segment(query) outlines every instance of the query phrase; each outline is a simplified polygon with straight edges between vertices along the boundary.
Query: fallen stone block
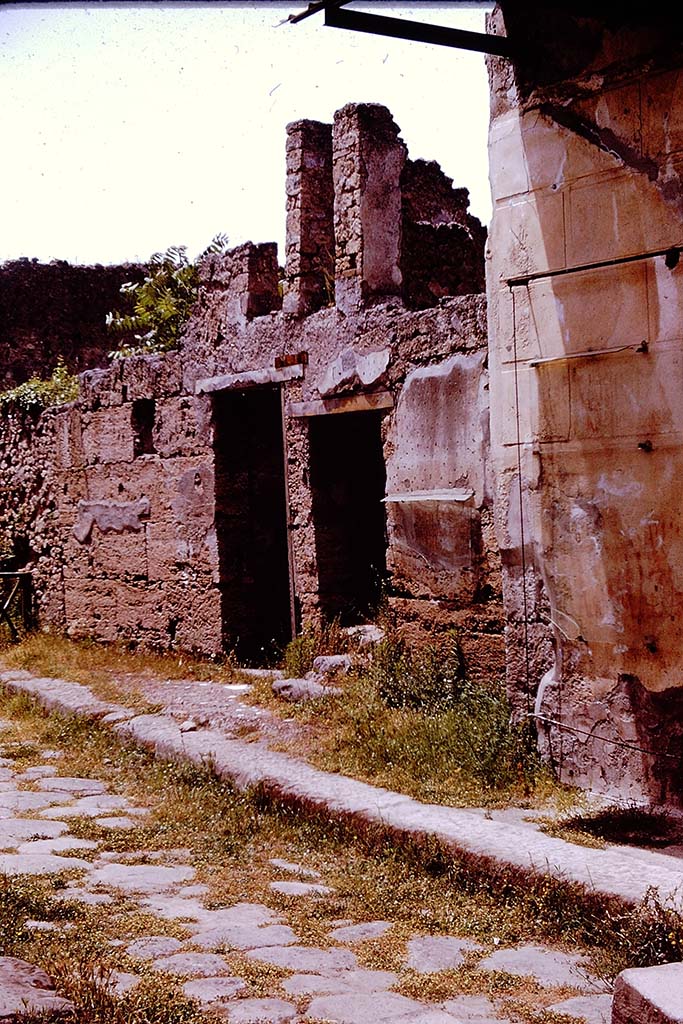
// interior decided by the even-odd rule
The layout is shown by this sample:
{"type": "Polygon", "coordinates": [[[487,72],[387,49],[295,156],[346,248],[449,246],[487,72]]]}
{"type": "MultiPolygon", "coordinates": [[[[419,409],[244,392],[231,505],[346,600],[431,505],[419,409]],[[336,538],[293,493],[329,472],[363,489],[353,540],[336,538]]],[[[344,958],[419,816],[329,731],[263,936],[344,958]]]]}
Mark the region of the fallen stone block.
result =
{"type": "Polygon", "coordinates": [[[612,1024],[683,1024],[683,963],[671,963],[649,968],[633,968],[623,971],[615,980],[612,1014],[612,1024]]]}
{"type": "Polygon", "coordinates": [[[341,654],[337,655],[322,655],[315,658],[313,664],[313,672],[323,676],[347,673],[351,670],[352,664],[352,659],[350,655],[346,654],[341,654]]]}
{"type": "Polygon", "coordinates": [[[292,703],[318,699],[331,695],[339,694],[339,690],[325,686],[315,679],[311,678],[292,678],[274,680],[272,684],[272,691],[277,696],[292,703]]]}

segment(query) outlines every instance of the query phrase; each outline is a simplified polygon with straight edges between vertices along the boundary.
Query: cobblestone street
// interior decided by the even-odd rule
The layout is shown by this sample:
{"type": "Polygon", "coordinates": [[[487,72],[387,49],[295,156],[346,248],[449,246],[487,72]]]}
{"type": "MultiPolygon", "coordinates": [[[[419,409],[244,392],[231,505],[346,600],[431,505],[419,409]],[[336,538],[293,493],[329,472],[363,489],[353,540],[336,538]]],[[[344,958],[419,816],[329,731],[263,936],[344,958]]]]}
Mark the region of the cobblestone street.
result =
{"type": "MultiPolygon", "coordinates": [[[[99,769],[75,777],[72,765],[82,751],[40,741],[40,721],[19,714],[0,723],[0,869],[8,886],[13,875],[57,880],[48,915],[25,921],[23,947],[37,952],[32,962],[13,956],[0,957],[0,1019],[11,1019],[23,1010],[70,1011],[69,988],[56,979],[56,988],[42,969],[58,942],[62,961],[77,960],[86,931],[102,942],[100,985],[124,1000],[160,974],[202,1013],[238,1024],[254,1022],[327,1021],[345,1024],[385,1021],[443,1024],[555,1020],[552,1012],[596,1024],[608,1021],[611,998],[602,982],[591,976],[582,955],[527,942],[510,944],[493,933],[500,924],[491,920],[491,934],[483,941],[435,927],[429,907],[411,909],[426,922],[422,933],[414,925],[415,918],[387,900],[387,913],[377,920],[361,893],[372,881],[359,876],[355,900],[353,873],[361,862],[342,863],[343,851],[315,841],[315,833],[291,823],[285,832],[272,832],[270,851],[249,823],[249,806],[244,804],[244,846],[241,856],[211,854],[210,836],[199,834],[197,844],[168,846],[174,835],[165,801],[178,799],[178,783],[170,776],[166,791],[141,777],[128,787],[105,750],[99,769]]],[[[233,825],[239,831],[239,806],[233,825]]]]}

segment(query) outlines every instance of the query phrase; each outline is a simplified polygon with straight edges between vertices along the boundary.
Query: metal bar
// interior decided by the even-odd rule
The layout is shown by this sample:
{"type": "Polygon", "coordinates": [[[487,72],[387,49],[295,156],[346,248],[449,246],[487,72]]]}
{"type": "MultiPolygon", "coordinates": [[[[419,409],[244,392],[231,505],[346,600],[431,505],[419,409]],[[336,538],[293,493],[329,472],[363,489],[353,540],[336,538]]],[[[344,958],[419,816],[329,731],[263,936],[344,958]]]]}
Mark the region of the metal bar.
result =
{"type": "Polygon", "coordinates": [[[596,357],[605,356],[631,350],[638,353],[647,353],[649,349],[647,342],[644,341],[638,344],[626,345],[616,347],[599,349],[575,353],[567,353],[557,356],[545,357],[529,360],[528,367],[535,367],[552,363],[596,357]]]}
{"type": "Polygon", "coordinates": [[[308,8],[298,14],[289,16],[287,20],[290,24],[296,24],[319,12],[324,9],[333,4],[337,7],[343,6],[346,3],[350,2],[350,0],[325,0],[314,0],[314,2],[309,3],[308,8]]]}
{"type": "Polygon", "coordinates": [[[683,251],[683,244],[662,249],[634,255],[616,258],[550,271],[545,271],[509,278],[505,281],[509,288],[524,286],[535,280],[546,279],[587,271],[636,262],[663,256],[674,258],[674,253],[677,258],[683,251]]]}
{"type": "Polygon", "coordinates": [[[325,5],[325,25],[360,32],[481,52],[509,58],[513,56],[513,48],[508,38],[499,36],[422,23],[399,18],[393,18],[333,7],[325,5]]]}

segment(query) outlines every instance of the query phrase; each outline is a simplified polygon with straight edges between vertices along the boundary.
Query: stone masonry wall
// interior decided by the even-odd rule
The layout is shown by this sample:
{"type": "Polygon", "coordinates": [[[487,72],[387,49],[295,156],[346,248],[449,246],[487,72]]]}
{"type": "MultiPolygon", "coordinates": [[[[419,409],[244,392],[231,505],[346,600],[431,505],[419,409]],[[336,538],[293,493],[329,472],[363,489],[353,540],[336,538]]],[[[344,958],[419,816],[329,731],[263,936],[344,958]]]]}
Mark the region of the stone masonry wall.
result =
{"type": "Polygon", "coordinates": [[[492,112],[490,146],[494,211],[487,268],[491,361],[492,452],[496,479],[496,522],[502,557],[508,640],[508,681],[522,711],[536,709],[543,745],[566,781],[623,797],[682,805],[683,745],[680,622],[682,612],[683,522],[676,481],[683,471],[683,422],[681,418],[683,270],[678,254],[683,238],[682,162],[683,54],[662,11],[632,8],[578,18],[569,8],[503,3],[490,25],[524,47],[517,62],[489,58],[492,112]]]}
{"type": "Polygon", "coordinates": [[[106,331],[105,314],[120,307],[120,285],[129,280],[142,280],[146,268],[136,264],[113,266],[72,266],[62,260],[43,265],[34,260],[21,259],[0,264],[0,388],[9,388],[33,376],[46,377],[51,373],[59,357],[63,358],[71,371],[76,372],[106,364],[108,352],[119,342],[106,331]]]}
{"type": "Polygon", "coordinates": [[[485,287],[484,272],[484,250],[487,230],[468,212],[469,194],[467,189],[457,189],[435,161],[406,160],[401,177],[402,216],[401,269],[405,302],[412,308],[423,308],[431,305],[443,295],[469,294],[483,291],[485,287]]]}
{"type": "MultiPolygon", "coordinates": [[[[381,466],[364,465],[381,510],[354,493],[353,450],[344,447],[345,500],[358,500],[368,521],[387,522],[386,562],[391,578],[390,600],[401,621],[419,634],[459,624],[475,673],[501,670],[500,568],[492,530],[492,494],[488,471],[488,394],[485,298],[480,294],[434,299],[430,309],[407,310],[400,295],[382,293],[386,282],[400,291],[401,173],[406,151],[387,110],[355,104],[335,116],[337,303],[304,316],[313,293],[303,288],[299,258],[308,244],[304,228],[312,193],[301,198],[302,219],[289,220],[290,272],[284,295],[299,296],[294,308],[279,309],[276,248],[248,243],[226,255],[206,257],[200,268],[200,294],[178,352],[152,357],[132,357],[82,375],[79,401],[38,419],[35,438],[45,435],[47,487],[37,488],[27,518],[51,509],[49,548],[52,591],[61,595],[58,608],[45,603],[43,578],[37,574],[43,625],[64,628],[72,635],[215,653],[230,646],[253,651],[257,642],[269,643],[268,601],[278,587],[291,588],[295,624],[319,620],[325,609],[320,561],[343,558],[343,549],[323,550],[322,544],[350,543],[349,565],[361,551],[340,521],[323,523],[320,515],[335,515],[335,458],[322,456],[330,489],[323,509],[313,487],[312,437],[318,424],[334,420],[336,443],[343,446],[345,433],[379,445],[381,466]],[[272,582],[265,602],[258,597],[263,566],[249,545],[270,543],[271,531],[285,539],[273,546],[272,582]],[[352,170],[340,181],[342,163],[361,154],[370,160],[369,178],[352,170]],[[231,615],[238,581],[243,600],[254,604],[237,629],[231,615]],[[355,211],[357,259],[351,267],[346,211],[355,211]],[[375,221],[381,194],[389,233],[386,238],[375,221]],[[278,474],[283,473],[284,510],[277,512],[278,474]],[[234,487],[224,474],[235,472],[234,487]]],[[[8,449],[15,445],[17,427],[11,414],[0,425],[8,449]]]]}

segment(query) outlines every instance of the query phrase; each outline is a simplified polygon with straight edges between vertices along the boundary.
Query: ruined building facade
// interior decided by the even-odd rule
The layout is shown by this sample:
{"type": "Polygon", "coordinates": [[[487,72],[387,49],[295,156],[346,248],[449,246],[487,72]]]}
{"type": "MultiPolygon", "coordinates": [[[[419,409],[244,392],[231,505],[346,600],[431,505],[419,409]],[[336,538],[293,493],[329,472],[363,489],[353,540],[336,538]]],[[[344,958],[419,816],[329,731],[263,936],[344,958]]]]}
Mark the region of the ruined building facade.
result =
{"type": "Polygon", "coordinates": [[[351,624],[371,617],[385,590],[399,618],[418,629],[462,625],[463,644],[475,668],[501,667],[500,576],[493,534],[492,493],[488,470],[487,331],[483,290],[485,230],[467,211],[467,190],[455,189],[436,164],[410,160],[389,111],[374,104],[352,104],[336,113],[333,125],[301,120],[287,129],[287,235],[284,282],[279,281],[276,245],[250,243],[203,260],[198,304],[177,352],[128,358],[82,374],[79,401],[35,416],[18,410],[6,417],[0,462],[6,483],[1,522],[15,569],[26,563],[33,569],[40,623],[80,638],[123,639],[214,654],[232,648],[247,661],[266,657],[305,623],[332,617],[351,624]]]}
{"type": "Polygon", "coordinates": [[[337,113],[333,126],[302,121],[288,127],[285,280],[279,287],[275,246],[247,246],[204,262],[199,302],[177,354],[128,360],[83,375],[81,400],[26,424],[19,415],[6,419],[0,458],[8,489],[0,522],[18,563],[32,561],[42,621],[78,636],[126,638],[213,652],[232,646],[250,659],[320,616],[358,622],[372,613],[385,580],[393,608],[407,625],[459,626],[470,664],[484,673],[502,669],[499,600],[504,595],[506,681],[518,716],[535,722],[542,749],[564,781],[622,797],[683,806],[683,660],[679,623],[683,618],[683,402],[683,43],[665,8],[569,5],[503,0],[489,18],[489,31],[508,36],[513,57],[488,59],[491,88],[490,169],[494,209],[486,260],[487,308],[481,293],[483,229],[467,212],[467,198],[432,164],[410,160],[386,109],[352,104],[337,113]]]}
{"type": "Polygon", "coordinates": [[[496,519],[503,564],[509,684],[521,712],[536,713],[543,744],[564,780],[632,798],[681,804],[683,741],[683,507],[679,496],[683,464],[683,190],[683,50],[680,31],[666,10],[642,4],[581,6],[501,1],[488,30],[509,36],[514,59],[489,58],[491,90],[490,168],[494,207],[487,272],[490,345],[492,457],[496,488],[496,519]]]}

